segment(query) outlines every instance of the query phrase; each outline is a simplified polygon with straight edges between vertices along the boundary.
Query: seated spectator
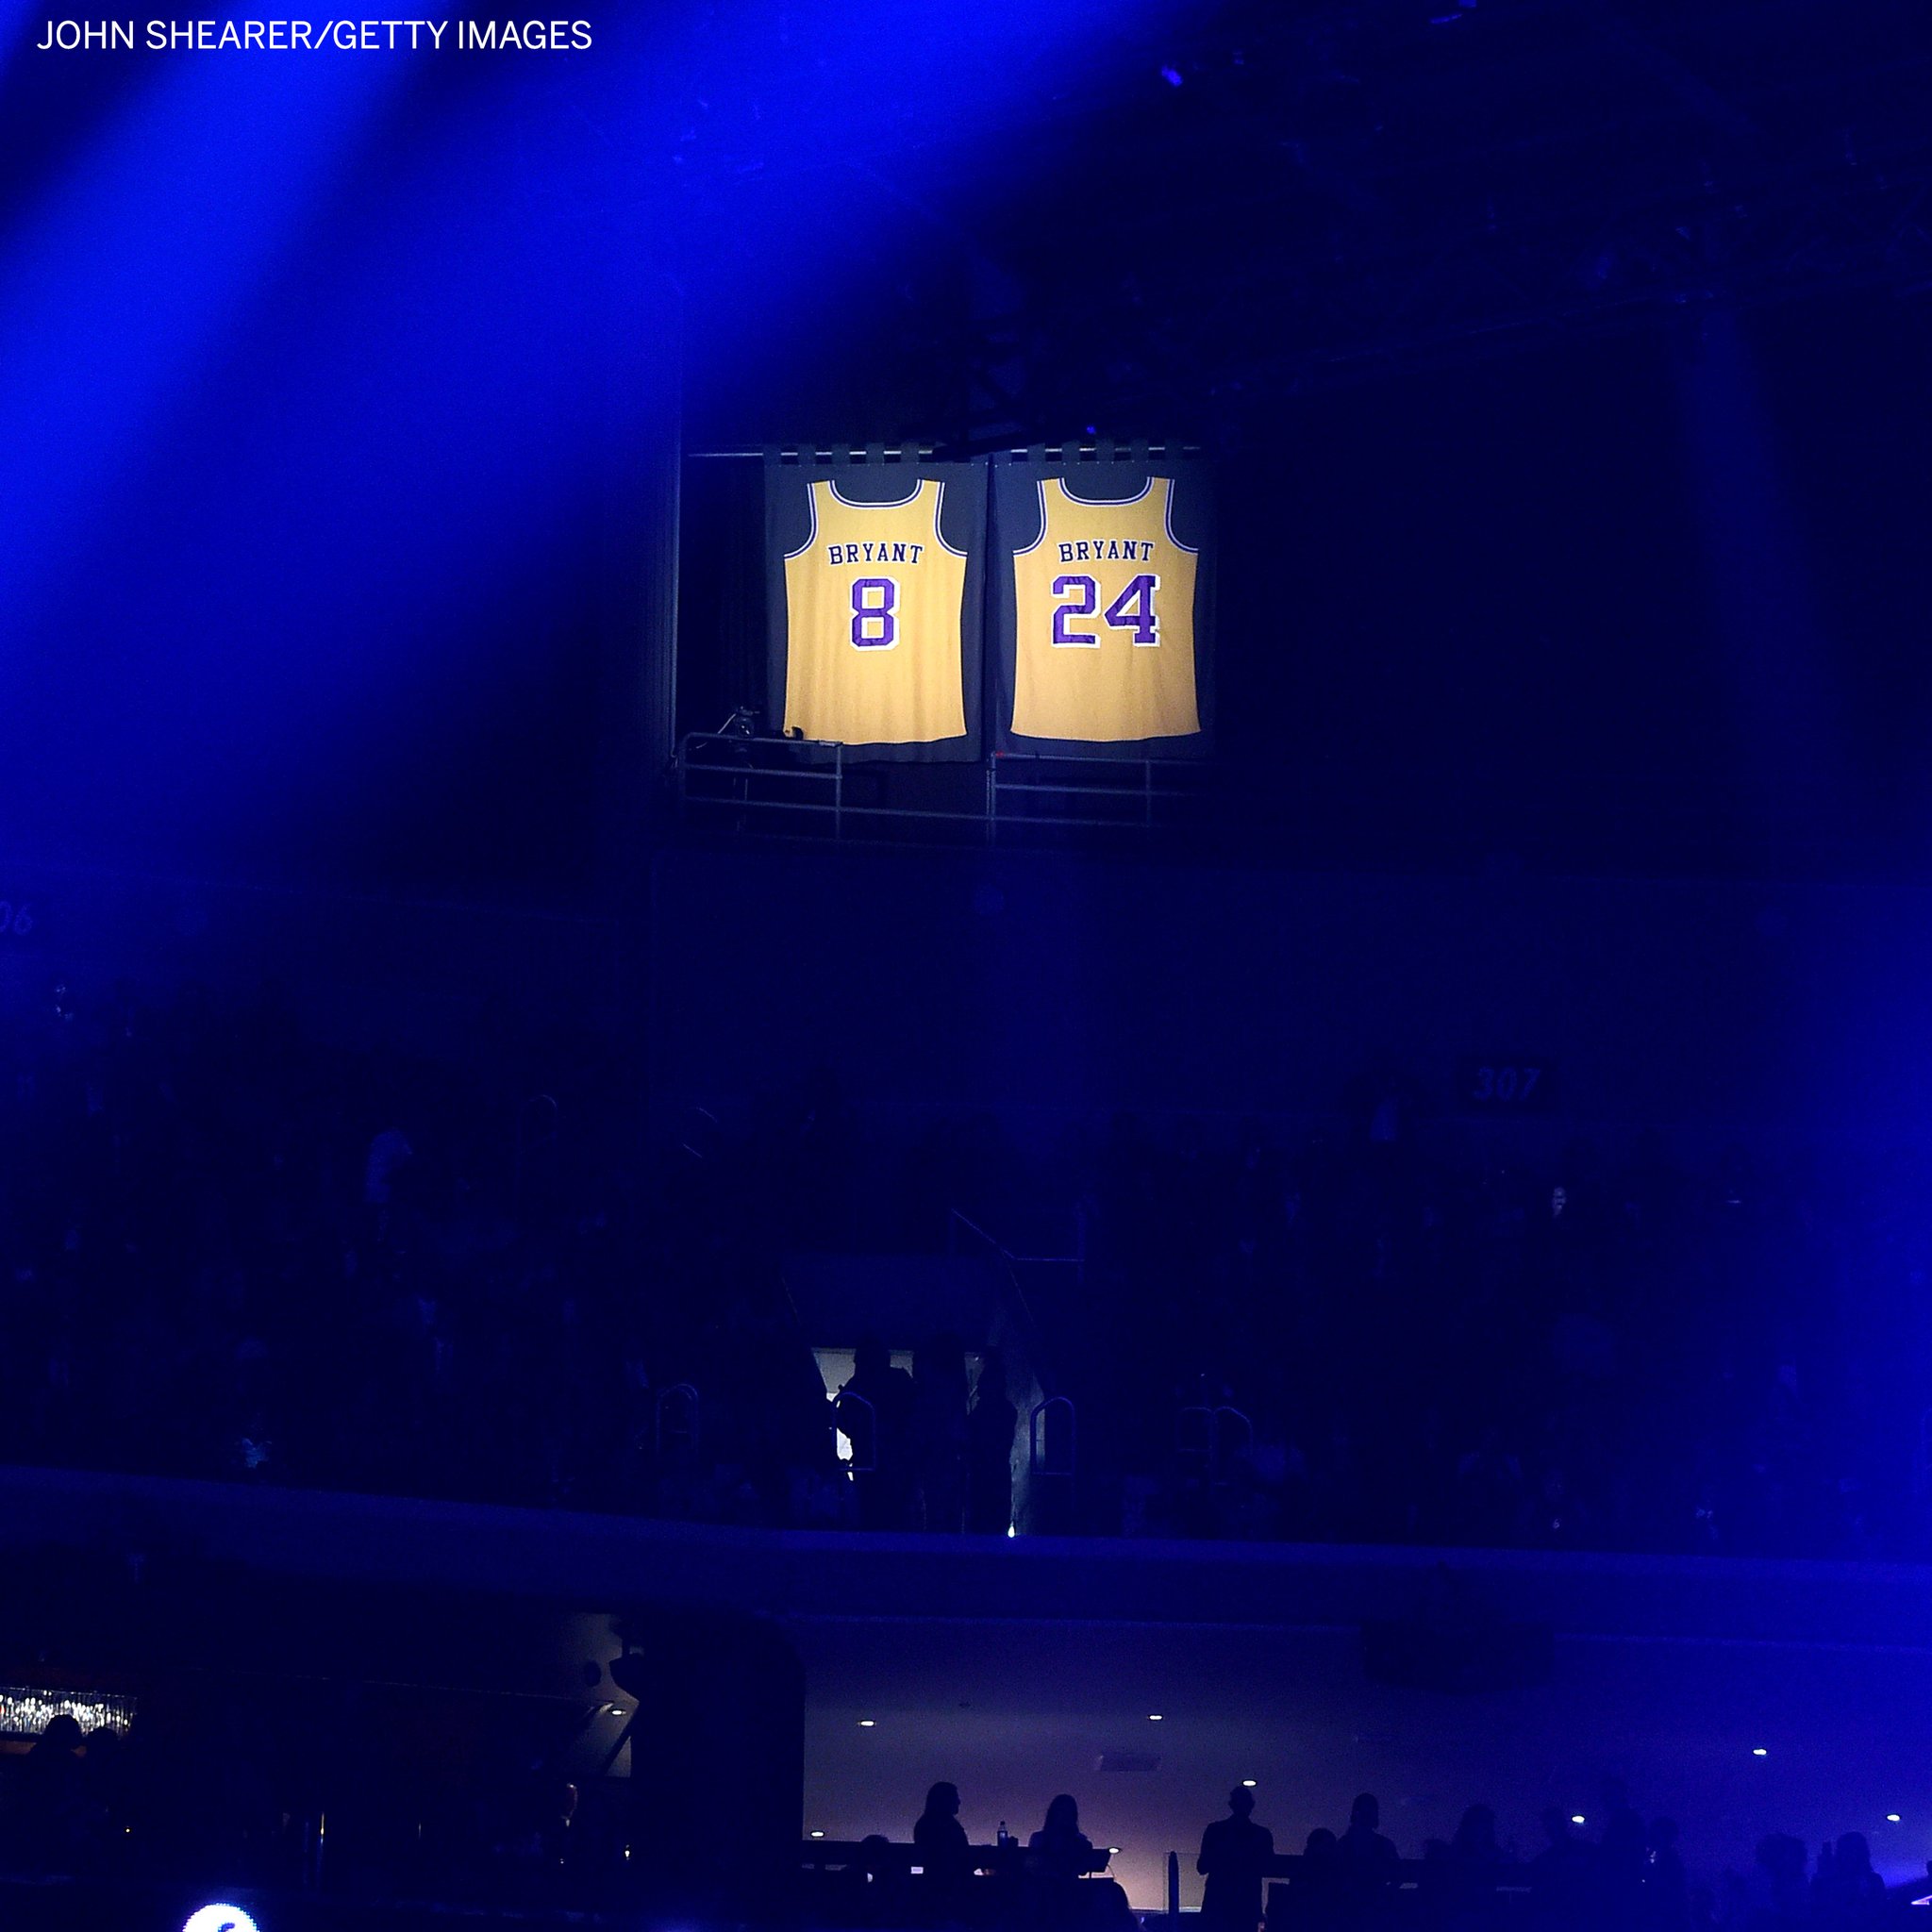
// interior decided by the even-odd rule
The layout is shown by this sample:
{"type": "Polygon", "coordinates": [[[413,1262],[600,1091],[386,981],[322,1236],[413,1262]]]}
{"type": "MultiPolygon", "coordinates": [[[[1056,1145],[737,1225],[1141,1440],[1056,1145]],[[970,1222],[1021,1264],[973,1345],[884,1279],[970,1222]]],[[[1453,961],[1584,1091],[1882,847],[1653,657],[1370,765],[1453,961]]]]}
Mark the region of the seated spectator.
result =
{"type": "Polygon", "coordinates": [[[1069,1794],[1061,1793],[1050,1803],[1042,1827],[1029,1838],[1024,1870],[1029,1877],[1053,1881],[1075,1879],[1094,1869],[1094,1849],[1090,1840],[1079,1831],[1076,1801],[1069,1794]]]}
{"type": "Polygon", "coordinates": [[[1349,1827],[1338,1841],[1337,1854],[1340,1870],[1348,1888],[1357,1891],[1378,1890],[1393,1883],[1400,1859],[1394,1842],[1379,1833],[1379,1804],[1374,1794],[1361,1793],[1353,1801],[1349,1827]]]}
{"type": "Polygon", "coordinates": [[[1776,1831],[1765,1837],[1756,1849],[1757,1880],[1756,1899],[1757,1915],[1775,1923],[1794,1924],[1807,1916],[1807,1854],[1805,1842],[1789,1834],[1776,1831]]]}
{"type": "Polygon", "coordinates": [[[1448,1862],[1457,1877],[1478,1886],[1488,1883],[1506,1861],[1496,1837],[1496,1814],[1488,1805],[1476,1804],[1466,1808],[1448,1847],[1448,1862]]]}
{"type": "Polygon", "coordinates": [[[841,1916],[855,1924],[867,1927],[898,1925],[908,1917],[905,1881],[895,1859],[891,1840],[881,1834],[870,1834],[858,1842],[857,1860],[845,1871],[841,1916]]]}
{"type": "Polygon", "coordinates": [[[1299,1932],[1329,1932],[1339,1920],[1341,1904],[1341,1871],[1338,1835],[1326,1827],[1317,1827],[1309,1833],[1304,1846],[1301,1868],[1290,1888],[1291,1916],[1299,1932]]]}
{"type": "Polygon", "coordinates": [[[1049,1806],[1043,1829],[1031,1835],[1022,1869],[1027,1884],[1023,1911],[1025,1924],[1039,1932],[1130,1932],[1136,1922],[1124,1890],[1114,1880],[1077,1882],[1108,1863],[1079,1829],[1076,1804],[1072,1796],[1060,1793],[1049,1806]]]}
{"type": "Polygon", "coordinates": [[[1867,1921],[1884,1902],[1885,1885],[1871,1864],[1869,1844],[1863,1834],[1853,1832],[1842,1835],[1830,1849],[1832,1856],[1828,1869],[1821,1857],[1820,1867],[1812,1885],[1814,1916],[1830,1928],[1855,1926],[1867,1921]]]}
{"type": "Polygon", "coordinates": [[[76,1720],[64,1712],[50,1719],[22,1763],[17,1793],[17,1854],[28,1869],[68,1874],[78,1869],[90,1838],[91,1809],[83,1759],[84,1735],[76,1720]]]}

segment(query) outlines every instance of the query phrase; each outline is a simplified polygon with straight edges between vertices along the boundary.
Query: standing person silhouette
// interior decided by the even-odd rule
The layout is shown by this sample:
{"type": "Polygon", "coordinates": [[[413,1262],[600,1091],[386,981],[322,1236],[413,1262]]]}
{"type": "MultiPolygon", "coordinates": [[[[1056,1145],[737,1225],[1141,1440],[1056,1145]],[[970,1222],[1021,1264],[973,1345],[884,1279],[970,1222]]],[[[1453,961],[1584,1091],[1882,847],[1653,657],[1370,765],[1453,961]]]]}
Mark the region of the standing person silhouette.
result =
{"type": "Polygon", "coordinates": [[[1218,1932],[1253,1932],[1262,1916],[1264,1877],[1274,1849],[1271,1831],[1252,1822],[1255,1800],[1248,1789],[1237,1787],[1228,1794],[1229,1817],[1213,1822],[1205,1829],[1195,1869],[1207,1878],[1201,1911],[1202,1924],[1218,1932]]]}
{"type": "Polygon", "coordinates": [[[969,1839],[958,1819],[960,1798],[957,1786],[943,1780],[931,1786],[926,1796],[924,1810],[913,1827],[913,1842],[924,1878],[935,1889],[950,1892],[962,1890],[973,1871],[969,1839]]]}
{"type": "Polygon", "coordinates": [[[852,1444],[860,1527],[893,1530],[908,1527],[914,1492],[912,1441],[915,1391],[911,1376],[892,1364],[889,1348],[876,1335],[860,1338],[855,1352],[855,1372],[841,1390],[834,1406],[837,1426],[852,1444]]]}

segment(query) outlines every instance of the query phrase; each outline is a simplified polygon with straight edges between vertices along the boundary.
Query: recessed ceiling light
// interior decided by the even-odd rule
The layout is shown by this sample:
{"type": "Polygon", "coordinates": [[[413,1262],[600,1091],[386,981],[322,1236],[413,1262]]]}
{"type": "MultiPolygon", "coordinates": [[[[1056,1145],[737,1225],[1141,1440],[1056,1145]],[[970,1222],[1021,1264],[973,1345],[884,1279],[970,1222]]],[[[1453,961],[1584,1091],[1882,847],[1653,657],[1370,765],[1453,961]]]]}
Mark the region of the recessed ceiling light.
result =
{"type": "Polygon", "coordinates": [[[1764,1747],[1754,1747],[1752,1751],[1752,1755],[1757,1757],[1764,1757],[1768,1756],[1768,1750],[1764,1747]]]}
{"type": "Polygon", "coordinates": [[[866,1728],[875,1727],[875,1720],[868,1719],[858,1720],[859,1727],[866,1728]]]}
{"type": "Polygon", "coordinates": [[[1587,1823],[1586,1817],[1582,1814],[1572,1814],[1571,1823],[1580,1825],[1587,1823]]]}
{"type": "Polygon", "coordinates": [[[1122,1848],[1116,1845],[1108,1847],[1109,1857],[1119,1855],[1122,1848]]]}
{"type": "Polygon", "coordinates": [[[809,1834],[810,1838],[817,1840],[822,1840],[824,1836],[824,1830],[812,1830],[809,1834]]]}
{"type": "Polygon", "coordinates": [[[1241,1781],[1244,1789],[1252,1789],[1256,1788],[1257,1782],[1254,1778],[1246,1778],[1241,1781]]]}
{"type": "Polygon", "coordinates": [[[1149,1716],[1149,1722],[1159,1722],[1163,1721],[1163,1714],[1158,1713],[1151,1713],[1149,1716]]]}

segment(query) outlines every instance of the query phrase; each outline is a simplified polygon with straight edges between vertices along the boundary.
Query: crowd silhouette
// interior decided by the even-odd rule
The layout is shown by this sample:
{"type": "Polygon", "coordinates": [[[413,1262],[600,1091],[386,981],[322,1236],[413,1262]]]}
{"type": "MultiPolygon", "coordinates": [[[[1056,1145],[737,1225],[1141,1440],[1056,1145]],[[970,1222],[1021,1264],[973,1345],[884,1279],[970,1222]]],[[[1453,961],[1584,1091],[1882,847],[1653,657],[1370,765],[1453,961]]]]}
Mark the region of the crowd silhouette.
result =
{"type": "Polygon", "coordinates": [[[0,1321],[14,1398],[0,1415],[0,1456],[12,1460],[668,1515],[744,1525],[1344,1541],[1785,1555],[1914,1556],[1928,1549],[1932,1191],[1914,1161],[1871,1156],[1677,1163],[1654,1141],[1608,1154],[1578,1141],[1522,1160],[1422,1109],[1400,1081],[1367,1080],[1316,1130],[1115,1121],[1027,1154],[986,1117],[937,1122],[916,1135],[869,1124],[824,1073],[771,1096],[731,1133],[701,1116],[655,1140],[590,1041],[454,1065],[322,1043],[271,995],[237,1001],[191,987],[167,1002],[64,989],[16,1040],[12,1084],[0,1091],[0,1260],[10,1280],[0,1321]],[[1018,1251],[1068,1257],[1027,1274],[1024,1370],[976,1336],[810,1334],[787,1291],[783,1257],[805,1250],[930,1254],[958,1237],[957,1208],[1018,1251]],[[1078,1460],[1059,1488],[1020,1487],[1029,1401],[1064,1395],[1078,1412],[1078,1460]],[[858,1342],[854,1374],[829,1391],[813,1348],[858,1342]]]}
{"type": "MultiPolygon", "coordinates": [[[[1925,1885],[1890,1890],[1873,1867],[1868,1841],[1857,1831],[1823,1843],[1814,1864],[1803,1841],[1782,1831],[1765,1836],[1749,1869],[1693,1877],[1685,1864],[1674,1820],[1642,1818],[1620,1780],[1607,1780],[1600,1797],[1601,1824],[1591,1837],[1560,1807],[1542,1813],[1543,1842],[1526,1854],[1499,1840],[1496,1812],[1484,1803],[1469,1806],[1449,1840],[1429,1840],[1409,1858],[1382,1831],[1376,1796],[1358,1794],[1344,1830],[1315,1827],[1295,1855],[1278,1853],[1273,1832],[1256,1820],[1254,1791],[1240,1786],[1228,1793],[1228,1813],[1206,1825],[1192,1868],[1203,1879],[1198,1921],[1208,1932],[1392,1932],[1401,1927],[1541,1932],[1849,1932],[1874,1926],[1925,1890],[1925,1885]]],[[[951,1782],[933,1786],[905,1859],[882,1838],[859,1847],[869,1924],[970,1924],[1016,1921],[1093,1925],[1125,1922],[1129,1909],[1119,1887],[1104,1877],[1108,1860],[1079,1830],[1074,1798],[1057,1796],[1023,1855],[1004,1840],[975,1848],[959,1821],[960,1793],[951,1782]]]]}
{"type": "MultiPolygon", "coordinates": [[[[1640,1814],[1621,1782],[1606,1780],[1588,1833],[1560,1807],[1541,1813],[1542,1842],[1528,1849],[1502,1841],[1494,1809],[1473,1803],[1449,1837],[1403,1851],[1383,1832],[1376,1797],[1358,1794],[1343,1829],[1315,1826],[1291,1854],[1256,1816],[1255,1792],[1238,1785],[1199,1838],[1200,1922],[1207,1932],[1252,1932],[1264,1916],[1271,1932],[1866,1932],[1932,1890],[1932,1879],[1888,1888],[1857,1831],[1824,1842],[1813,1858],[1805,1841],[1782,1830],[1766,1833],[1746,1870],[1692,1871],[1674,1820],[1640,1814]]],[[[142,1730],[92,1729],[58,1715],[24,1756],[0,1756],[0,1879],[181,1879],[198,1876],[301,1889],[316,1882],[313,1843],[262,1794],[244,1733],[217,1753],[180,1762],[142,1730]]],[[[823,1925],[1124,1929],[1136,1915],[1067,1792],[1057,1795],[1024,1842],[1006,1832],[974,1843],[963,1822],[960,1790],[946,1780],[932,1785],[906,1844],[874,1836],[854,1845],[801,1845],[793,1886],[774,1898],[777,1919],[823,1925]]],[[[538,1907],[649,1896],[650,1880],[598,1829],[594,1793],[508,1765],[455,1805],[421,1794],[375,1793],[372,1819],[401,1807],[336,1887],[538,1907]],[[403,1831],[412,1806],[425,1822],[403,1831]]]]}

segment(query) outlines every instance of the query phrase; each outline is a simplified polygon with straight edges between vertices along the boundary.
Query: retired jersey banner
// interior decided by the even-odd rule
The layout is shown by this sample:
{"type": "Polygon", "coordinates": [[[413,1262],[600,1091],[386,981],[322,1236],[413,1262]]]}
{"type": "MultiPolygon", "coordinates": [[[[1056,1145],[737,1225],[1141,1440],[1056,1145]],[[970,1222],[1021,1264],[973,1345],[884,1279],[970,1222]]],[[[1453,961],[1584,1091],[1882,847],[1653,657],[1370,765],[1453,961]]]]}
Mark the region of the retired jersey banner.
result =
{"type": "Polygon", "coordinates": [[[771,711],[786,734],[842,746],[866,759],[972,759],[980,757],[986,475],[981,465],[886,460],[882,452],[869,460],[827,463],[768,460],[766,502],[771,711]]]}
{"type": "Polygon", "coordinates": [[[1144,450],[1115,453],[1103,443],[1093,458],[1049,462],[1042,450],[1024,459],[996,459],[992,466],[989,639],[995,665],[996,741],[1000,748],[1090,756],[1196,756],[1208,751],[1211,727],[1212,527],[1208,471],[1198,461],[1150,459],[1144,450]]]}

